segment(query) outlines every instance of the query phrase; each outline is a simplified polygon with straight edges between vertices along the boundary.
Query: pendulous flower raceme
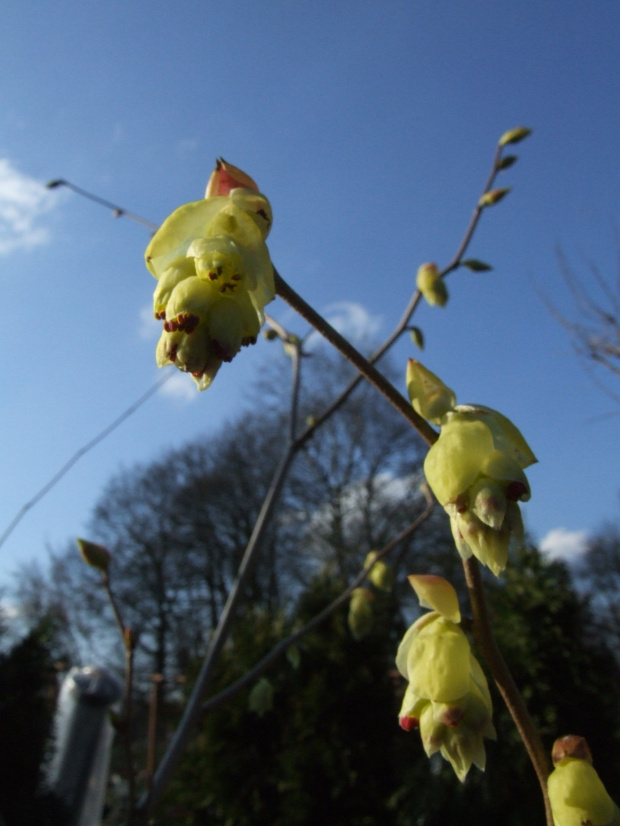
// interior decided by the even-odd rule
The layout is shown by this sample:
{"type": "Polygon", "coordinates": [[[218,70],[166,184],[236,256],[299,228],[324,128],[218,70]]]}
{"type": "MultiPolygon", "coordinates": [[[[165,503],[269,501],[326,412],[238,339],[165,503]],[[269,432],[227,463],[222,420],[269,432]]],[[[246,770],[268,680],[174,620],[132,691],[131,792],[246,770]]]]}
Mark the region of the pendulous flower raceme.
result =
{"type": "Polygon", "coordinates": [[[273,269],[265,242],[272,223],[271,206],[252,179],[236,167],[219,160],[208,184],[205,199],[181,206],[167,218],[152,239],[145,253],[146,266],[158,280],[153,299],[155,317],[163,321],[163,331],[156,350],[156,359],[159,367],[171,364],[191,374],[200,391],[209,386],[223,362],[230,362],[243,346],[254,344],[264,320],[264,308],[275,296],[273,269]]]}
{"type": "Polygon", "coordinates": [[[456,593],[452,585],[441,577],[420,575],[408,577],[422,605],[435,610],[423,615],[407,631],[399,647],[396,662],[399,671],[409,682],[399,714],[400,726],[407,731],[419,727],[423,746],[429,757],[438,751],[450,762],[459,780],[464,781],[472,763],[484,771],[486,759],[483,737],[495,739],[496,735],[492,720],[492,703],[485,675],[471,651],[469,641],[459,626],[460,615],[456,593]]]}
{"type": "Polygon", "coordinates": [[[520,432],[510,420],[498,412],[480,405],[455,405],[455,395],[440,379],[417,362],[410,358],[407,373],[407,387],[412,404],[419,413],[441,427],[439,438],[429,451],[424,464],[426,478],[437,499],[449,515],[455,543],[462,558],[467,559],[473,554],[497,576],[506,565],[511,542],[522,542],[523,525],[518,502],[530,499],[530,487],[523,469],[538,461],[520,432]]]}

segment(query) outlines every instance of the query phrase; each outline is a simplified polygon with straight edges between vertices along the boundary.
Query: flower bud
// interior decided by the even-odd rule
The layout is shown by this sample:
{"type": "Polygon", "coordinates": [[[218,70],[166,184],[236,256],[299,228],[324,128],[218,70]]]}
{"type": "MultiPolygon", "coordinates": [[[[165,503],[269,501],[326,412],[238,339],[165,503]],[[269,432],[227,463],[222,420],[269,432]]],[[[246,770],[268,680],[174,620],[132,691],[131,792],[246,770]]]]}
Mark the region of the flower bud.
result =
{"type": "Polygon", "coordinates": [[[374,616],[372,608],[372,603],[375,597],[368,588],[358,587],[352,592],[349,606],[348,619],[348,625],[353,637],[358,641],[364,638],[371,632],[374,622],[374,616]]]}
{"type": "Polygon", "coordinates": [[[419,267],[416,279],[416,286],[430,305],[443,307],[447,303],[448,297],[448,293],[447,288],[436,264],[432,263],[425,263],[419,267]]]}
{"type": "Polygon", "coordinates": [[[251,177],[238,168],[227,162],[222,158],[217,159],[215,168],[209,179],[205,193],[205,198],[210,198],[216,196],[225,196],[229,194],[232,189],[241,187],[259,192],[258,186],[251,177]]]}
{"type": "Polygon", "coordinates": [[[455,393],[441,381],[436,375],[426,368],[417,360],[409,359],[407,368],[406,381],[408,394],[413,407],[419,415],[435,424],[441,424],[445,415],[456,403],[455,393]]]}
{"type": "Polygon", "coordinates": [[[583,738],[571,736],[561,739],[554,744],[553,752],[555,768],[548,778],[548,792],[555,826],[581,826],[586,823],[595,826],[617,826],[620,822],[620,810],[609,795],[591,763],[591,757],[589,749],[583,738]]]}
{"type": "Polygon", "coordinates": [[[499,141],[499,146],[502,147],[511,144],[518,143],[527,137],[532,133],[532,129],[525,127],[518,127],[507,131],[502,135],[499,141]]]}
{"type": "Polygon", "coordinates": [[[79,538],[76,541],[81,555],[86,564],[99,570],[104,574],[108,573],[111,557],[110,553],[104,546],[79,538]]]}
{"type": "Polygon", "coordinates": [[[501,200],[511,191],[511,188],[498,188],[484,193],[479,200],[478,205],[480,207],[485,207],[497,204],[501,200]]]}
{"type": "MultiPolygon", "coordinates": [[[[379,591],[389,592],[392,590],[394,579],[393,569],[384,560],[378,560],[373,566],[368,575],[368,579],[379,591]]],[[[379,554],[375,551],[371,551],[367,556],[364,563],[365,568],[374,561],[379,554]]]]}
{"type": "Polygon", "coordinates": [[[254,344],[264,320],[264,306],[275,297],[273,268],[264,241],[271,225],[271,209],[267,200],[258,190],[254,181],[239,169],[220,160],[208,186],[205,200],[184,205],[169,216],[152,238],[145,255],[147,267],[158,280],[154,295],[154,315],[163,322],[163,332],[155,354],[158,366],[173,364],[183,371],[191,373],[199,389],[208,387],[223,362],[231,361],[243,346],[254,344]]]}

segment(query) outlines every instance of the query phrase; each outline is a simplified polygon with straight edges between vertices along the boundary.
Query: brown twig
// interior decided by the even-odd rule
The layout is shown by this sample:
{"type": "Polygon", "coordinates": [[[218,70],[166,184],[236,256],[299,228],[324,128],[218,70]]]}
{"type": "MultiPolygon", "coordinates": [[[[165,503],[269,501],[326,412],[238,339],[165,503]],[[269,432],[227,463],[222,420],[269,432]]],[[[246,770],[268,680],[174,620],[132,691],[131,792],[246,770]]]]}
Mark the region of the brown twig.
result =
{"type": "Polygon", "coordinates": [[[348,600],[354,589],[360,586],[375,565],[386,556],[399,544],[416,531],[432,512],[435,503],[426,484],[422,488],[426,503],[426,507],[422,513],[396,537],[386,544],[362,570],[338,597],[304,626],[279,643],[261,660],[249,671],[225,689],[212,697],[203,704],[202,711],[207,712],[222,704],[244,687],[254,681],[259,676],[290,647],[323,622],[348,600]]]}
{"type": "Polygon", "coordinates": [[[547,790],[547,781],[550,771],[550,762],[539,735],[509,670],[497,645],[490,622],[478,561],[472,557],[463,561],[463,565],[474,619],[474,636],[478,647],[491,672],[502,697],[515,723],[535,770],[542,792],[548,826],[554,826],[547,790]]]}

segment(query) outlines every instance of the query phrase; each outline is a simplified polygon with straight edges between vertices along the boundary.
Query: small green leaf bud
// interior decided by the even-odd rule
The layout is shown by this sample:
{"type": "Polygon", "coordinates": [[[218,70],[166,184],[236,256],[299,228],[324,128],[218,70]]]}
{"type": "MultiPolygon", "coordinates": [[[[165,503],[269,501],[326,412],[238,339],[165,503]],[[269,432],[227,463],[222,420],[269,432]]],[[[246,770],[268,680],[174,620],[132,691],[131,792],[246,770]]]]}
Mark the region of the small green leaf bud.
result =
{"type": "Polygon", "coordinates": [[[518,157],[513,155],[507,155],[499,160],[496,166],[496,168],[498,171],[507,169],[513,165],[518,159],[518,157]]]}
{"type": "Polygon", "coordinates": [[[248,706],[250,710],[256,713],[261,717],[273,708],[273,697],[274,691],[273,686],[268,678],[262,677],[254,686],[251,691],[248,700],[248,706]]]}
{"type": "Polygon", "coordinates": [[[412,341],[420,350],[424,350],[424,337],[423,333],[421,329],[415,326],[410,328],[410,333],[412,341]]]}
{"type": "Polygon", "coordinates": [[[272,341],[278,338],[278,334],[273,328],[268,328],[263,331],[263,337],[265,340],[272,341]]]}
{"type": "Polygon", "coordinates": [[[435,424],[441,424],[446,413],[454,407],[456,400],[454,392],[441,381],[436,375],[426,368],[417,360],[409,359],[406,374],[406,381],[408,394],[413,407],[419,415],[435,424]]]}
{"type": "Polygon", "coordinates": [[[419,267],[416,279],[416,284],[417,288],[431,306],[445,306],[448,299],[448,293],[447,288],[436,264],[432,263],[425,263],[419,267]]]}
{"type": "Polygon", "coordinates": [[[482,195],[478,203],[478,207],[484,207],[494,205],[504,198],[511,190],[511,188],[501,188],[488,191],[482,195]]]}
{"type": "Polygon", "coordinates": [[[109,551],[104,546],[79,538],[76,541],[81,555],[83,559],[88,565],[97,569],[107,575],[111,558],[109,551]]]}
{"type": "Polygon", "coordinates": [[[461,265],[466,267],[472,271],[477,272],[489,271],[492,270],[491,265],[476,259],[468,259],[461,262],[461,265]]]}
{"type": "Polygon", "coordinates": [[[525,127],[518,127],[507,131],[502,135],[499,141],[499,146],[502,147],[511,144],[517,143],[528,137],[532,133],[532,129],[525,127]]]}

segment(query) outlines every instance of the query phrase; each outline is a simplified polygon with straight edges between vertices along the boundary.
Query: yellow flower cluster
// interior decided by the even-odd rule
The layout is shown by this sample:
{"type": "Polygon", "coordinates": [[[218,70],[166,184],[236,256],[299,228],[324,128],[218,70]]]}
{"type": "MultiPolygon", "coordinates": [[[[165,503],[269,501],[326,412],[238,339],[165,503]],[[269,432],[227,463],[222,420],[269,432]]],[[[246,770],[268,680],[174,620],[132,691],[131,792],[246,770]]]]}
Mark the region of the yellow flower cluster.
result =
{"type": "Polygon", "coordinates": [[[429,450],[424,465],[426,478],[435,495],[450,517],[452,531],[458,551],[464,559],[474,555],[498,576],[506,564],[511,540],[522,541],[523,525],[518,502],[530,499],[530,487],[523,469],[538,461],[520,432],[510,420],[498,412],[480,405],[455,405],[454,393],[437,377],[417,362],[410,359],[407,376],[408,391],[414,408],[433,423],[442,425],[439,439],[429,450]]]}
{"type": "Polygon", "coordinates": [[[222,363],[231,361],[243,346],[254,344],[264,320],[264,308],[275,296],[273,270],[265,241],[273,219],[269,202],[247,175],[224,161],[219,161],[209,183],[205,199],[181,206],[167,218],[152,239],[145,253],[146,266],[158,280],[154,295],[154,315],[163,322],[163,331],[155,353],[158,366],[175,364],[180,370],[191,373],[200,391],[208,388],[222,363]]]}
{"type": "Polygon", "coordinates": [[[409,580],[416,591],[423,607],[436,609],[419,618],[407,631],[399,647],[396,662],[399,671],[409,682],[399,715],[401,727],[408,731],[419,726],[423,746],[429,757],[438,751],[451,763],[458,778],[463,782],[472,764],[484,770],[486,759],[483,737],[495,739],[496,735],[492,720],[492,703],[485,675],[471,651],[469,641],[459,626],[460,615],[456,593],[450,583],[438,576],[410,576],[409,580]]]}

